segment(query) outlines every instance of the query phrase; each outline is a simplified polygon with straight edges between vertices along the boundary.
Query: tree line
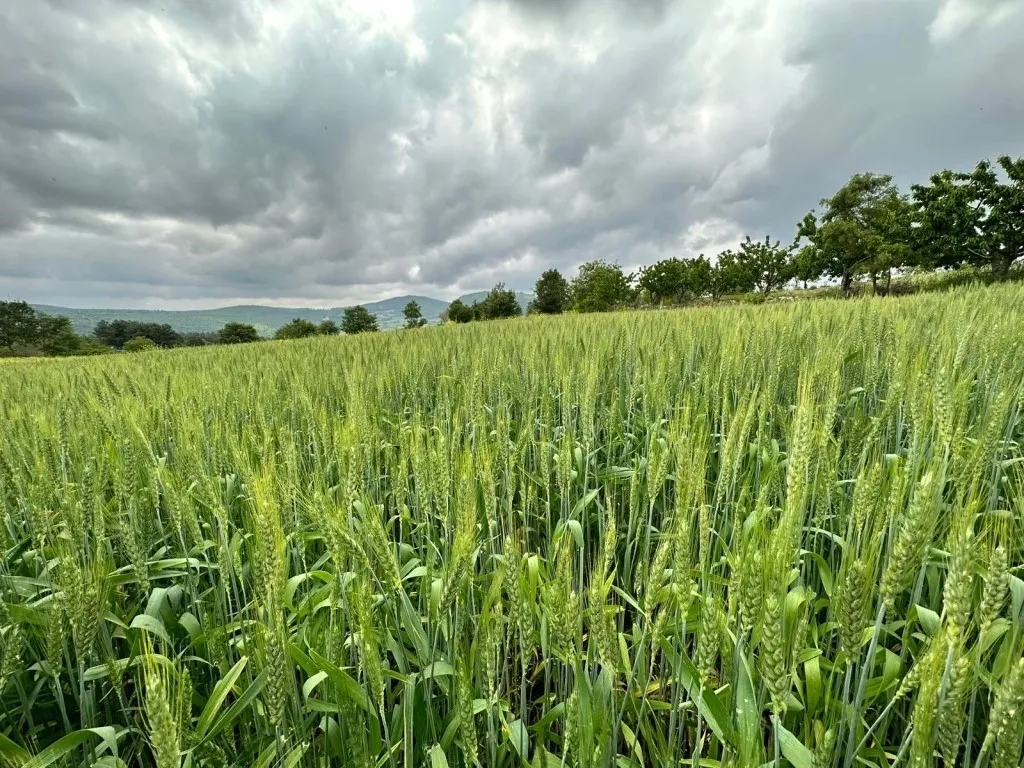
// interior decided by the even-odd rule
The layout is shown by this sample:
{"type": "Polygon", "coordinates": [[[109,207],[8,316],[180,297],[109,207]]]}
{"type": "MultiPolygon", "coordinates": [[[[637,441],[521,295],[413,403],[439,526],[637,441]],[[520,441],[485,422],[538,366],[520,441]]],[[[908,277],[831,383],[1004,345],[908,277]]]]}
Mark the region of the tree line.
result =
{"type": "MultiPolygon", "coordinates": [[[[913,184],[907,194],[900,191],[888,174],[858,173],[799,222],[794,239],[788,245],[767,236],[757,241],[747,236],[737,249],[722,251],[713,262],[704,255],[689,259],[669,258],[627,274],[619,265],[600,260],[584,263],[570,283],[555,269],[546,270],[537,281],[529,312],[552,314],[568,311],[606,311],[623,307],[681,305],[700,299],[752,293],[767,295],[794,282],[806,285],[825,279],[837,281],[843,295],[851,295],[858,279],[869,280],[876,295],[889,292],[893,274],[910,269],[949,270],[967,266],[987,270],[994,279],[1002,279],[1024,255],[1024,160],[1002,156],[993,164],[985,159],[970,172],[941,171],[932,175],[926,184],[913,184]]],[[[500,283],[484,301],[469,307],[459,300],[450,304],[446,318],[456,323],[520,314],[504,302],[509,292],[500,283]]]]}
{"type": "MultiPolygon", "coordinates": [[[[837,282],[844,296],[852,294],[856,280],[869,280],[876,295],[888,293],[893,274],[909,269],[952,270],[967,266],[986,270],[993,279],[1003,279],[1024,255],[1024,160],[1001,156],[994,162],[980,161],[971,172],[940,171],[902,193],[889,174],[857,173],[832,196],[824,199],[799,222],[793,241],[784,245],[768,236],[756,241],[747,236],[736,248],[723,251],[713,261],[705,256],[666,259],[627,274],[618,264],[597,260],[583,264],[570,282],[556,268],[545,271],[537,281],[527,312],[546,314],[604,311],[633,306],[673,306],[709,298],[755,293],[765,296],[795,281],[804,285],[826,279],[837,282]]],[[[98,322],[91,336],[76,335],[68,318],[42,314],[23,301],[0,302],[0,355],[79,355],[110,351],[256,342],[261,338],[255,326],[233,322],[214,333],[180,333],[168,325],[121,320],[98,322]]],[[[297,318],[275,331],[275,340],[378,331],[377,319],[362,305],[346,309],[340,326],[328,319],[318,324],[297,318]]],[[[441,320],[460,323],[522,315],[515,293],[499,283],[479,302],[452,301],[441,320]]],[[[427,322],[415,300],[405,306],[406,328],[420,328],[427,322]]]]}
{"type": "MultiPolygon", "coordinates": [[[[23,356],[65,356],[101,354],[114,351],[140,352],[154,349],[257,342],[263,339],[254,325],[230,321],[217,332],[179,332],[170,325],[126,320],[99,321],[90,336],[75,334],[70,318],[40,313],[25,301],[0,301],[0,357],[23,356]]],[[[297,317],[277,330],[272,336],[273,340],[296,339],[320,335],[357,334],[379,330],[376,317],[363,306],[346,308],[340,325],[328,319],[317,324],[297,317]]],[[[406,328],[418,328],[426,324],[417,301],[411,301],[405,306],[406,328]]]]}

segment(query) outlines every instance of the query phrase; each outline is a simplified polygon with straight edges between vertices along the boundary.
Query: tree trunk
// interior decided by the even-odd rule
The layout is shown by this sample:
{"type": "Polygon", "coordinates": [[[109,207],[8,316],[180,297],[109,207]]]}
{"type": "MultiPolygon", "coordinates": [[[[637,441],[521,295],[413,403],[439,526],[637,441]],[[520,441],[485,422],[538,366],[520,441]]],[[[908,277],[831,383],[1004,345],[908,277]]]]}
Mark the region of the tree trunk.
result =
{"type": "Polygon", "coordinates": [[[873,295],[879,295],[878,286],[878,277],[877,272],[873,271],[870,273],[872,284],[872,289],[873,295]]]}
{"type": "Polygon", "coordinates": [[[1004,279],[1007,275],[1011,264],[1014,259],[1010,251],[1005,251],[996,254],[992,260],[992,271],[994,276],[998,279],[1004,279]]]}
{"type": "Polygon", "coordinates": [[[844,272],[841,279],[841,289],[844,297],[848,297],[851,295],[853,278],[852,274],[848,272],[844,272]]]}

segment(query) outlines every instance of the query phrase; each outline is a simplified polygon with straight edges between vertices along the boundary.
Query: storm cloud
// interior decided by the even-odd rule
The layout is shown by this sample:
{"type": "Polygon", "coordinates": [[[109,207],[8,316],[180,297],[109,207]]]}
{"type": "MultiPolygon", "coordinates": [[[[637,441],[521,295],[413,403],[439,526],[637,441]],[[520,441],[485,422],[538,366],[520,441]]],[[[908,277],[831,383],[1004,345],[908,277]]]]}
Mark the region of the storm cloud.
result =
{"type": "Polygon", "coordinates": [[[943,167],[968,168],[983,157],[1024,154],[1024,4],[1013,0],[543,0],[304,0],[37,0],[0,6],[0,297],[79,306],[197,307],[246,302],[341,304],[410,292],[448,297],[501,282],[527,291],[542,270],[602,257],[631,267],[666,257],[714,253],[748,234],[791,240],[797,219],[856,171],[888,172],[906,186],[943,167]]]}

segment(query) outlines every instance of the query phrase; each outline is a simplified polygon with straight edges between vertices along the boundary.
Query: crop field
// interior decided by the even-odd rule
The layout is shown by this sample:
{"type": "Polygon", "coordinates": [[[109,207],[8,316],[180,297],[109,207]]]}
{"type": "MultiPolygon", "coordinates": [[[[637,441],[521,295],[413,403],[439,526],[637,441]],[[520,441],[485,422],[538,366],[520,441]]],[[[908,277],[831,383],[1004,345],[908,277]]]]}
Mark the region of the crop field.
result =
{"type": "Polygon", "coordinates": [[[0,362],[0,761],[19,766],[540,766],[737,766],[961,766],[1017,768],[1024,739],[1024,529],[1024,288],[1004,285],[907,298],[540,318],[349,337],[79,359],[0,362]]]}

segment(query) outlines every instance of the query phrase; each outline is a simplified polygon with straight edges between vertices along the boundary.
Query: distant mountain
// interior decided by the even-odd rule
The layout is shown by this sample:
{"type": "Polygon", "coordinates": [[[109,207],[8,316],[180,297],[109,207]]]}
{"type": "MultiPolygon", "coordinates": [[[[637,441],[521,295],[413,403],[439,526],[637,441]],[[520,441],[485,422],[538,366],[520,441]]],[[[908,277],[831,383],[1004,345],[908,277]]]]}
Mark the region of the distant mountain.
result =
{"type": "MultiPolygon", "coordinates": [[[[125,320],[169,325],[180,333],[215,332],[229,322],[239,322],[254,325],[261,335],[268,336],[294,318],[302,318],[316,323],[329,319],[341,324],[345,307],[315,308],[304,307],[291,308],[256,305],[242,305],[200,310],[91,309],[72,308],[38,304],[33,306],[37,311],[50,315],[61,315],[70,318],[77,333],[90,335],[99,321],[125,320]]],[[[410,300],[417,301],[425,318],[432,324],[436,324],[449,302],[430,297],[406,295],[363,305],[377,317],[380,327],[384,329],[400,328],[404,323],[403,309],[410,300]]],[[[468,294],[460,298],[466,303],[470,304],[487,296],[485,291],[468,294]]],[[[533,295],[519,292],[517,298],[524,311],[533,295]]]]}

